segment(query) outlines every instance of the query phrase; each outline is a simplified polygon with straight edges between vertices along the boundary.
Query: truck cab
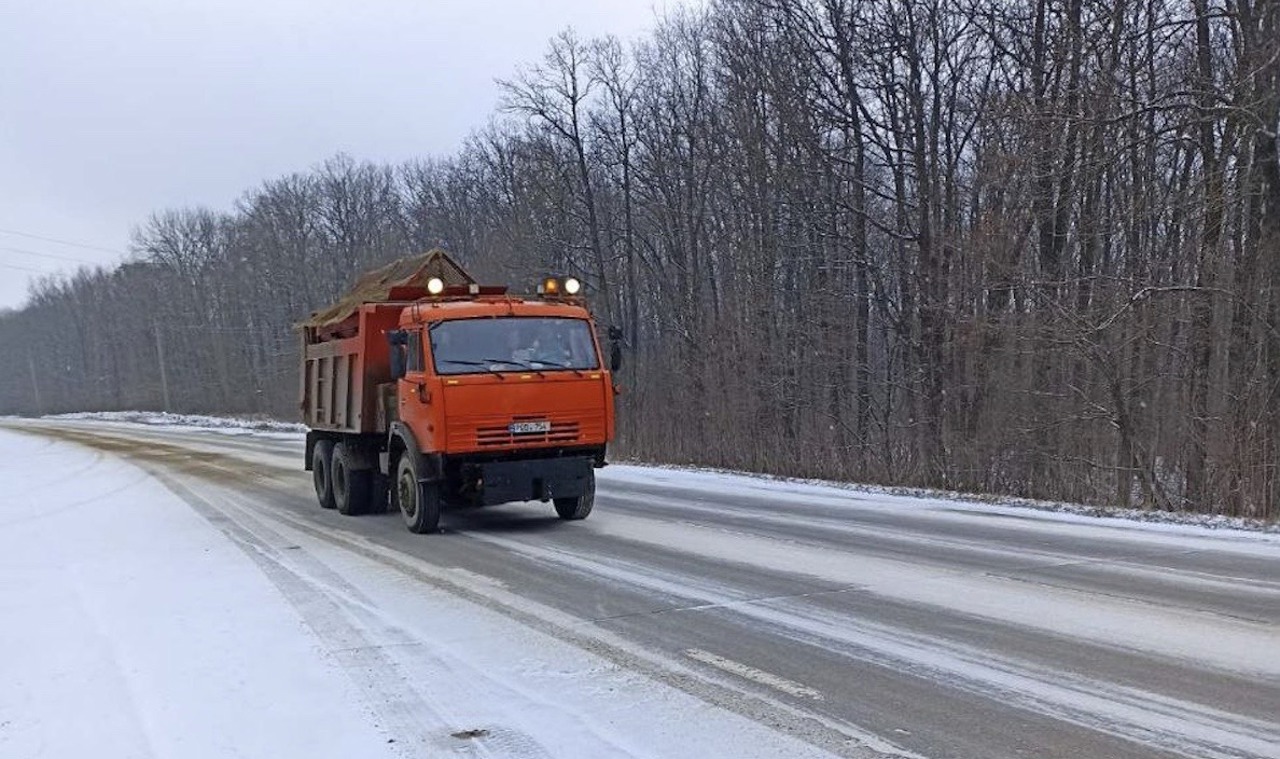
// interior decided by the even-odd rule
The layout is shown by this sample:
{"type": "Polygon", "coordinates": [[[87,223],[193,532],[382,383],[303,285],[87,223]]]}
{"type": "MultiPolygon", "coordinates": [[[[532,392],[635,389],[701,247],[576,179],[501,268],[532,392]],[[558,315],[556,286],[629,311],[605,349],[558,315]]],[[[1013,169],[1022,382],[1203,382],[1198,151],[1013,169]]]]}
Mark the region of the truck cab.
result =
{"type": "MultiPolygon", "coordinates": [[[[491,296],[423,303],[403,311],[394,349],[403,351],[403,375],[397,381],[396,425],[416,442],[421,466],[435,483],[426,497],[441,498],[447,505],[476,506],[526,500],[551,501],[562,519],[580,519],[590,513],[594,495],[594,469],[605,465],[606,446],[615,433],[610,372],[604,365],[591,317],[583,306],[566,302],[491,296]]],[[[403,457],[396,470],[393,498],[403,511],[422,472],[410,469],[412,461],[403,457]]]]}

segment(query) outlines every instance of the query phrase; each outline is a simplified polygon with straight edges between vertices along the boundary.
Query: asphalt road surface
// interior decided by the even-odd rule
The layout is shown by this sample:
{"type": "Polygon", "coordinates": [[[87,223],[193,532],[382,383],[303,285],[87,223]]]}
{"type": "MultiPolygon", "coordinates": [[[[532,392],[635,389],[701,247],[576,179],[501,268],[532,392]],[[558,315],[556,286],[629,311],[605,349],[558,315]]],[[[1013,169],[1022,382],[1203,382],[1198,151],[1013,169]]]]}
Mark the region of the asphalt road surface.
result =
{"type": "Polygon", "coordinates": [[[1224,533],[1163,530],[929,501],[622,467],[601,472],[594,515],[582,523],[559,522],[548,504],[521,504],[445,514],[439,535],[409,534],[396,514],[347,517],[317,507],[297,439],[226,435],[95,423],[23,422],[19,428],[121,455],[152,473],[234,538],[272,520],[491,610],[837,755],[955,757],[1280,757],[1280,543],[1224,533]]]}

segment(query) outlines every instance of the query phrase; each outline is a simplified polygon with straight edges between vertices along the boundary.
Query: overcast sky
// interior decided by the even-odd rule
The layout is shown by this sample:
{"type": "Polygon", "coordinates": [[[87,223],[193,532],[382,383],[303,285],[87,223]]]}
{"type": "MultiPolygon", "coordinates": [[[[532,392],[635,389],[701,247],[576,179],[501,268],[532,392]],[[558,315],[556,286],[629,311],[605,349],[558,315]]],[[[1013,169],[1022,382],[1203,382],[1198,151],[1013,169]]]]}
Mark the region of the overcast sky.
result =
{"type": "Polygon", "coordinates": [[[583,37],[613,34],[627,41],[645,33],[672,0],[59,0],[0,0],[0,308],[20,306],[30,279],[44,273],[73,271],[79,262],[111,264],[124,257],[131,228],[156,209],[197,205],[228,210],[239,195],[267,179],[307,168],[342,150],[358,159],[394,162],[416,156],[450,154],[492,115],[499,96],[494,81],[541,57],[551,36],[570,25],[583,37]]]}

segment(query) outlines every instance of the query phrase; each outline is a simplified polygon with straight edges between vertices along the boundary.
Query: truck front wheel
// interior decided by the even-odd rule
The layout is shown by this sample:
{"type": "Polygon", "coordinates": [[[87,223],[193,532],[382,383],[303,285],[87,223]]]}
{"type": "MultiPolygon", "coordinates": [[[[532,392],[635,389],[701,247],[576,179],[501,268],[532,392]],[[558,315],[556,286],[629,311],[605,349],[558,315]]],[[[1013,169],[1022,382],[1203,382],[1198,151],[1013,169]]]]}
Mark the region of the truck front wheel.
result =
{"type": "Polygon", "coordinates": [[[347,442],[340,442],[334,447],[330,474],[332,495],[338,511],[349,516],[362,514],[368,512],[373,486],[373,470],[352,468],[356,463],[356,456],[347,442]]]}
{"type": "Polygon", "coordinates": [[[419,534],[432,532],[437,529],[440,516],[441,502],[438,485],[434,483],[421,483],[415,470],[413,456],[408,451],[399,457],[394,494],[395,499],[406,525],[410,531],[419,534]]]}
{"type": "Polygon", "coordinates": [[[580,496],[571,498],[554,498],[553,503],[558,516],[565,520],[579,520],[584,519],[591,513],[594,503],[595,485],[593,472],[588,480],[587,491],[580,496]]]}
{"type": "Polygon", "coordinates": [[[336,505],[333,492],[331,473],[332,456],[334,445],[332,440],[319,440],[314,443],[312,458],[313,483],[319,504],[322,508],[333,509],[336,505]]]}

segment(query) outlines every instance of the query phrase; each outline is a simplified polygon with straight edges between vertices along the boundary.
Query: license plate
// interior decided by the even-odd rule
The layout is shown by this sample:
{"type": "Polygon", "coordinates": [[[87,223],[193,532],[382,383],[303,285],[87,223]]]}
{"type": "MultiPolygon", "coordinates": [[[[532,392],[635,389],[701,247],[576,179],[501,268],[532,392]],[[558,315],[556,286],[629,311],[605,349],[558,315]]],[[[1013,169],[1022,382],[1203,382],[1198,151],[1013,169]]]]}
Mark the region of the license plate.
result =
{"type": "Polygon", "coordinates": [[[549,421],[537,421],[535,422],[515,422],[509,425],[509,433],[514,434],[545,433],[550,431],[551,425],[549,421]]]}

